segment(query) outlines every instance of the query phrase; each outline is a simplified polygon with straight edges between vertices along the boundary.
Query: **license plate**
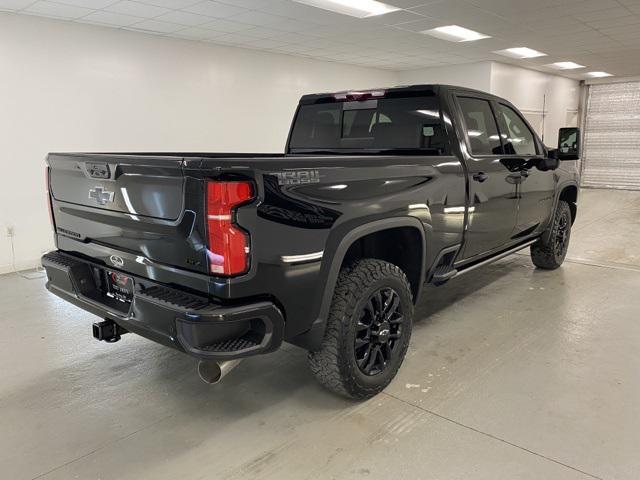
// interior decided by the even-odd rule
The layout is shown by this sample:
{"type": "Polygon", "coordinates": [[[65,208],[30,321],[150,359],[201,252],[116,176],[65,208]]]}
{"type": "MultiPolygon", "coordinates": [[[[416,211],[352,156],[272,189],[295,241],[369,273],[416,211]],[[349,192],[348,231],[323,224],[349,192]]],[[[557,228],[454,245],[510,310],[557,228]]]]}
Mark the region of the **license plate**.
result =
{"type": "Polygon", "coordinates": [[[107,288],[108,286],[107,296],[108,296],[124,303],[130,303],[132,300],[134,289],[134,283],[133,278],[114,271],[107,271],[107,288]]]}

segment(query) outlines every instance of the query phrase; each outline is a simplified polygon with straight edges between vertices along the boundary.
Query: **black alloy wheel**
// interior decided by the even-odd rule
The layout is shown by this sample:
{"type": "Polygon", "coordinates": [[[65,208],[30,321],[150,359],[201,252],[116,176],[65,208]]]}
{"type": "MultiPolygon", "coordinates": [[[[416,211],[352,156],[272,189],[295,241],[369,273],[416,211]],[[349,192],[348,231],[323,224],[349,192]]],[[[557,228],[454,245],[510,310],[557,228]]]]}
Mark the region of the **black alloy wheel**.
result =
{"type": "Polygon", "coordinates": [[[557,257],[561,257],[565,252],[568,246],[569,230],[570,219],[566,212],[562,212],[564,213],[558,218],[558,222],[554,242],[554,251],[557,257]]]}
{"type": "Polygon", "coordinates": [[[379,290],[370,296],[365,306],[361,309],[356,329],[356,335],[354,343],[354,350],[357,364],[362,373],[369,376],[376,375],[384,371],[399,347],[404,319],[399,296],[394,289],[387,287],[379,290]]]}

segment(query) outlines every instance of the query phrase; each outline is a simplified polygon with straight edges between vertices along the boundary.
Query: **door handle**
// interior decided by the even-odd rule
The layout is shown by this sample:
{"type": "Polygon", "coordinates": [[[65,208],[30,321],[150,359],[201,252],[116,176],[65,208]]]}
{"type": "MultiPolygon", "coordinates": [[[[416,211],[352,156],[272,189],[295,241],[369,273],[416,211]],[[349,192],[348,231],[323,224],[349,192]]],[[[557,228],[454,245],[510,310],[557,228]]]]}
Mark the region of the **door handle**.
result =
{"type": "Polygon", "coordinates": [[[524,178],[528,177],[529,175],[529,171],[527,170],[522,170],[520,173],[520,175],[524,178]]]}
{"type": "Polygon", "coordinates": [[[485,181],[489,178],[489,175],[483,172],[474,173],[472,179],[481,183],[485,181]]]}

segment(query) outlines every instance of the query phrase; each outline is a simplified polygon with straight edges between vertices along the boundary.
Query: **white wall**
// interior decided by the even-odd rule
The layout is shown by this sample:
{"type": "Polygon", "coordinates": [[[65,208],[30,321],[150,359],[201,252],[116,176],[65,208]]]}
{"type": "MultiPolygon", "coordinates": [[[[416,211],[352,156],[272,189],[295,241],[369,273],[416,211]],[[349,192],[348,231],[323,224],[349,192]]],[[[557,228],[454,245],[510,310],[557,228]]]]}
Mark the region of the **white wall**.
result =
{"type": "Polygon", "coordinates": [[[53,247],[44,194],[44,156],[51,151],[192,151],[282,152],[296,103],[301,94],[354,88],[378,87],[398,84],[398,75],[391,72],[179,40],[26,16],[0,14],[0,187],[0,273],[10,272],[10,248],[3,227],[14,226],[18,269],[34,266],[42,251],[53,247]]]}
{"type": "Polygon", "coordinates": [[[567,126],[577,126],[577,116],[579,101],[579,82],[576,80],[496,62],[492,62],[490,92],[494,94],[507,99],[519,108],[537,130],[539,134],[543,133],[540,126],[542,122],[543,102],[545,103],[544,134],[544,141],[547,146],[556,146],[558,129],[567,126]]]}
{"type": "Polygon", "coordinates": [[[475,63],[430,68],[399,73],[401,84],[420,83],[443,83],[462,86],[488,92],[507,99],[519,108],[538,132],[542,134],[542,122],[543,100],[546,94],[546,100],[544,126],[544,140],[547,145],[552,146],[557,142],[558,129],[565,126],[577,126],[577,113],[579,101],[579,82],[571,79],[502,63],[488,61],[475,63]]]}
{"type": "Polygon", "coordinates": [[[479,62],[474,63],[455,65],[428,68],[416,70],[399,72],[400,79],[400,83],[404,85],[415,84],[445,84],[465,87],[479,90],[489,92],[491,87],[491,62],[479,62]]]}

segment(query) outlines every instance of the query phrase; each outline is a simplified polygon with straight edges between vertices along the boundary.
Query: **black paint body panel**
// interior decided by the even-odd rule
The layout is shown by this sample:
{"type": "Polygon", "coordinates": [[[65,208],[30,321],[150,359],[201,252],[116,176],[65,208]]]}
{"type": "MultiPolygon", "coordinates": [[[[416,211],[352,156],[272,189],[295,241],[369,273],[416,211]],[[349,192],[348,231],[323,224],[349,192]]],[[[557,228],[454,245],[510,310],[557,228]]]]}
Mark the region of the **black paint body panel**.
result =
{"type": "MultiPolygon", "coordinates": [[[[108,267],[113,254],[124,260],[123,271],[156,283],[206,297],[223,306],[266,300],[279,308],[284,316],[284,341],[315,349],[322,335],[338,271],[351,244],[365,235],[391,228],[412,228],[422,243],[408,246],[420,257],[420,282],[427,281],[443,251],[456,251],[456,269],[492,255],[524,239],[534,238],[545,230],[562,188],[579,185],[573,161],[544,171],[535,162],[499,156],[477,160],[470,156],[454,95],[460,92],[501,102],[505,101],[480,92],[444,86],[421,86],[432,89],[439,96],[451,153],[444,155],[393,155],[356,153],[352,155],[156,153],[53,153],[48,156],[51,198],[57,249],[66,254],[108,267]],[[256,185],[256,199],[236,210],[236,223],[250,234],[250,269],[246,274],[230,278],[211,276],[207,272],[205,200],[206,179],[251,179],[256,185]],[[90,200],[87,192],[98,186],[114,195],[114,201],[101,206],[90,200]],[[473,181],[472,174],[490,165],[491,180],[481,185],[473,181]],[[291,258],[323,252],[320,259],[297,262],[291,258]],[[527,223],[520,226],[518,208],[528,204],[521,214],[527,223]],[[467,249],[475,237],[483,247],[467,249]],[[518,177],[527,168],[528,178],[518,177]],[[475,253],[465,257],[465,250],[475,253]]],[[[303,97],[302,102],[315,101],[323,95],[303,97]]]]}

